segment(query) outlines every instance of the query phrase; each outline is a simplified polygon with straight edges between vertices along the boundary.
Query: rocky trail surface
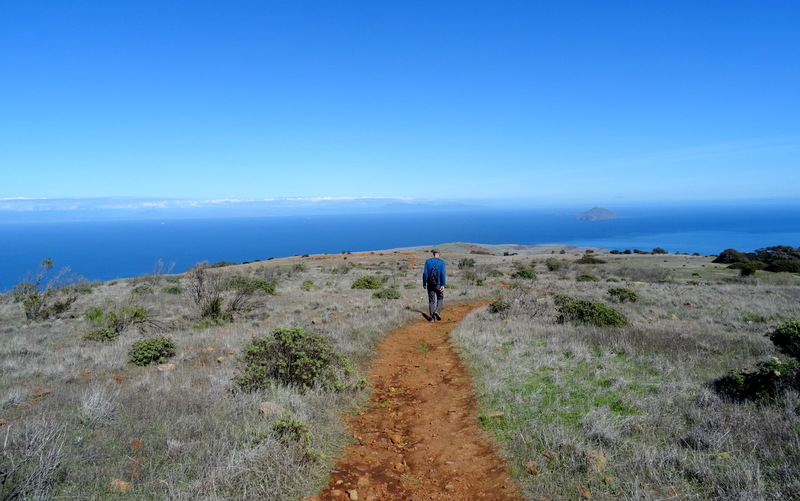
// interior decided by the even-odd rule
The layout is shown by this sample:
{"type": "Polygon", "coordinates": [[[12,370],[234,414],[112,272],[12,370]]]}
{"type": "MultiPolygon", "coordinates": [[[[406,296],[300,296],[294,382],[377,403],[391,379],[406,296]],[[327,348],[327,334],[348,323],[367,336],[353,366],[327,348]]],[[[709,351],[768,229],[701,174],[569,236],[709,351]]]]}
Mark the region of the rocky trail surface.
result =
{"type": "Polygon", "coordinates": [[[509,477],[505,466],[488,437],[479,426],[475,397],[469,372],[448,341],[448,334],[463,317],[486,303],[472,303],[444,307],[441,322],[430,323],[423,319],[403,326],[390,333],[378,346],[378,357],[373,361],[369,375],[370,384],[374,391],[368,403],[358,412],[346,418],[355,442],[347,447],[332,470],[330,483],[307,501],[348,500],[374,501],[395,500],[413,501],[434,500],[523,500],[517,486],[509,477]]]}

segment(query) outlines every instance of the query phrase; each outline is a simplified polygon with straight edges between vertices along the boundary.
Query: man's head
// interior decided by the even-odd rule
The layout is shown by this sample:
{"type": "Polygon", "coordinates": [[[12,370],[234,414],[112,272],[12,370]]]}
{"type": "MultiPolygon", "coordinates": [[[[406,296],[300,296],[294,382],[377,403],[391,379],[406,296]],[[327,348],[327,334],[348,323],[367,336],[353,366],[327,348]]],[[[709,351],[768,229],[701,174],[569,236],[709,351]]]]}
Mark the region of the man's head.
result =
{"type": "Polygon", "coordinates": [[[440,251],[438,249],[434,249],[433,248],[432,253],[434,257],[439,257],[440,255],[440,251]]]}

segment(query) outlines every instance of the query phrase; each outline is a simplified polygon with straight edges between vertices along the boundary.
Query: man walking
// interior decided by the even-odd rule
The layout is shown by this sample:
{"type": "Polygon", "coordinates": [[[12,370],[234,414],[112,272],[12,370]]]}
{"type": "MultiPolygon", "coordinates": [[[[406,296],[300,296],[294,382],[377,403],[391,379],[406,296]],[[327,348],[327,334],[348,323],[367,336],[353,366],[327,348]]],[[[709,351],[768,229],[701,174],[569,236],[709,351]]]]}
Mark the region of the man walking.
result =
{"type": "Polygon", "coordinates": [[[429,321],[441,320],[441,312],[444,300],[444,291],[446,283],[446,262],[440,258],[440,252],[435,249],[432,251],[433,257],[426,260],[423,275],[423,285],[427,290],[429,302],[429,321]]]}

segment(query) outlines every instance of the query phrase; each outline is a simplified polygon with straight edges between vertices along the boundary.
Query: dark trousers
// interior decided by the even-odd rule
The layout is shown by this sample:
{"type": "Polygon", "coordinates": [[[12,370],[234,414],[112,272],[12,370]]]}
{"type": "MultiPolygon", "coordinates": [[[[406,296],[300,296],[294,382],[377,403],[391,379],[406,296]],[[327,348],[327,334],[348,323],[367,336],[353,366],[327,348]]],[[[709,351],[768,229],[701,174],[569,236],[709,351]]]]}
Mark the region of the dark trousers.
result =
{"type": "Polygon", "coordinates": [[[441,313],[444,301],[444,292],[440,290],[438,286],[434,288],[430,287],[427,288],[429,303],[429,312],[431,316],[441,313]]]}

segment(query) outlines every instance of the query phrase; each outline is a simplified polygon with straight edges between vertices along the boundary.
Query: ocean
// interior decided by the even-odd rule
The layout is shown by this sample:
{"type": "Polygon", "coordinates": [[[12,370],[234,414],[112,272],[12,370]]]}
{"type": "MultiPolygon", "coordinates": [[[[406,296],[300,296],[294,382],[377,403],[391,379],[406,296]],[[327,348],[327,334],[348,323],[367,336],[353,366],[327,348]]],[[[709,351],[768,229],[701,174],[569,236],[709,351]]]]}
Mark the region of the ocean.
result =
{"type": "Polygon", "coordinates": [[[728,247],[744,252],[775,245],[800,246],[800,202],[763,204],[672,206],[637,206],[612,208],[620,218],[600,221],[578,221],[572,215],[586,209],[553,211],[542,209],[483,209],[421,213],[387,213],[188,219],[19,223],[0,223],[0,291],[8,290],[34,270],[42,259],[51,258],[56,270],[66,266],[91,281],[103,281],[152,273],[156,262],[174,263],[174,273],[183,272],[198,262],[241,262],[307,254],[354,252],[432,245],[456,241],[487,244],[559,244],[600,247],[612,250],[638,249],[646,251],[659,247],[673,253],[717,254],[728,247]]]}

